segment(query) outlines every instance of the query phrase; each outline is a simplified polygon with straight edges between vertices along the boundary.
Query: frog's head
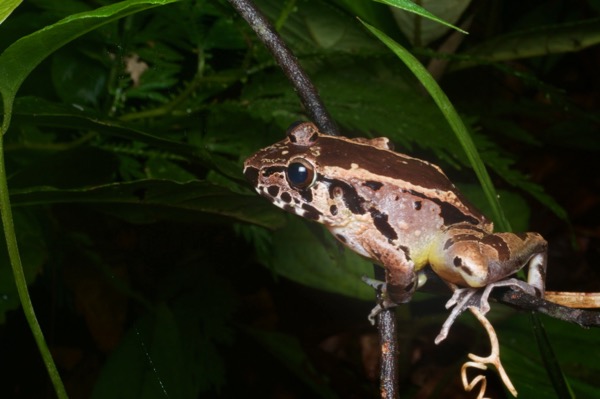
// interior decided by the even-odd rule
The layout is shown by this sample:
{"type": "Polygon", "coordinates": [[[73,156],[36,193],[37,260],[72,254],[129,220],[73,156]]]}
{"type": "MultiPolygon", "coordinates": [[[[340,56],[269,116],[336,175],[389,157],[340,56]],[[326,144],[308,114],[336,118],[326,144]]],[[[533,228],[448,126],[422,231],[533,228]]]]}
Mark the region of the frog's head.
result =
{"type": "MultiPolygon", "coordinates": [[[[391,151],[387,138],[365,139],[323,135],[313,123],[301,123],[290,126],[284,140],[260,150],[245,161],[244,174],[259,194],[267,198],[277,206],[292,213],[322,223],[331,228],[354,226],[356,230],[376,226],[387,237],[393,237],[397,234],[390,230],[388,219],[403,220],[407,218],[406,207],[415,206],[421,207],[422,200],[436,205],[438,210],[431,217],[441,219],[446,226],[462,222],[488,224],[486,218],[466,201],[438,167],[427,162],[391,151]]],[[[425,216],[418,214],[419,219],[425,216]]]]}
{"type": "Polygon", "coordinates": [[[323,137],[313,123],[295,123],[288,129],[286,139],[260,150],[245,161],[244,166],[244,174],[259,194],[267,198],[277,206],[285,210],[322,223],[326,223],[323,217],[325,208],[329,208],[330,201],[327,187],[320,172],[321,166],[318,159],[321,151],[319,143],[323,137]]]}

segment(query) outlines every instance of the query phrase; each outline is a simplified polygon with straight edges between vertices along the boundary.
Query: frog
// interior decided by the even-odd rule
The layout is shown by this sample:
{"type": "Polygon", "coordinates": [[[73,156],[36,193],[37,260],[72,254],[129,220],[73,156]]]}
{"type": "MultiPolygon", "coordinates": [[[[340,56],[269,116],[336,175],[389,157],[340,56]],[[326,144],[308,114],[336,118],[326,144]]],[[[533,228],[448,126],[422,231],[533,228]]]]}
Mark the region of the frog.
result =
{"type": "Polygon", "coordinates": [[[368,138],[350,138],[323,134],[312,122],[302,122],[290,125],[284,139],[257,152],[245,160],[243,173],[258,193],[283,210],[322,224],[343,245],[384,268],[386,280],[381,285],[368,281],[384,292],[383,299],[370,314],[371,321],[382,310],[410,301],[415,291],[427,281],[427,270],[431,270],[453,289],[454,293],[447,306],[456,306],[436,341],[443,339],[454,319],[469,306],[476,306],[485,314],[489,309],[488,297],[492,289],[498,286],[509,286],[539,297],[544,297],[547,256],[547,242],[540,234],[532,232],[520,233],[494,232],[493,222],[472,205],[437,165],[395,151],[390,140],[386,137],[368,138]],[[527,282],[509,277],[526,266],[528,270],[527,282]]]}

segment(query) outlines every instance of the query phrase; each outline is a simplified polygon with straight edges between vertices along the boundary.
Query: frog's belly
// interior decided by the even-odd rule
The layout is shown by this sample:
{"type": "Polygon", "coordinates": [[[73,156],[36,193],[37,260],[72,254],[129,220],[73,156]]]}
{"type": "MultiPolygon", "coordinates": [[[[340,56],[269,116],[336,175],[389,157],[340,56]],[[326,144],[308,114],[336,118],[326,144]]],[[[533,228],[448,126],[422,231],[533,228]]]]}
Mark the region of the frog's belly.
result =
{"type": "Polygon", "coordinates": [[[385,267],[391,267],[382,260],[382,254],[386,254],[385,258],[389,260],[395,258],[395,260],[404,263],[409,263],[412,268],[417,271],[429,264],[429,257],[431,242],[436,239],[437,232],[429,230],[421,230],[415,229],[402,233],[397,238],[392,240],[380,234],[375,230],[364,224],[356,224],[353,226],[346,226],[342,228],[330,227],[329,230],[336,238],[346,246],[355,252],[385,267]]]}

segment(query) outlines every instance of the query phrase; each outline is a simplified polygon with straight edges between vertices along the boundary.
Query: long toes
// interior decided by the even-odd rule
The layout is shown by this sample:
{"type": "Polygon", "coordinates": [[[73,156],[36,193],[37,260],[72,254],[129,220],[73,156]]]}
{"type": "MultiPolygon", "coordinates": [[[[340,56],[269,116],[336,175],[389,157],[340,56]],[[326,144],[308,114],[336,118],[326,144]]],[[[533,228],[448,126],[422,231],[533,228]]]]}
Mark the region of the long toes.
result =
{"type": "Polygon", "coordinates": [[[366,276],[362,276],[361,278],[363,282],[378,291],[385,291],[386,283],[383,281],[377,280],[366,276]]]}

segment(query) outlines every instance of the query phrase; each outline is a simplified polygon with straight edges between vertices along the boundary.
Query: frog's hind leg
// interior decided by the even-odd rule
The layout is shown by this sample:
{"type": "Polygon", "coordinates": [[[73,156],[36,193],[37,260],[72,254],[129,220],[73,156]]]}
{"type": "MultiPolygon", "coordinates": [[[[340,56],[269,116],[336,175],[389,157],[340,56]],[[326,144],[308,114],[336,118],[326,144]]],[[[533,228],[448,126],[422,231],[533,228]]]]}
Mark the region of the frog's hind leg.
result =
{"type": "Polygon", "coordinates": [[[509,233],[488,234],[483,232],[476,234],[459,234],[450,231],[441,251],[438,247],[437,252],[432,254],[432,267],[440,277],[451,284],[454,294],[446,304],[446,308],[454,307],[436,339],[436,343],[444,339],[455,319],[470,306],[475,306],[485,315],[490,309],[488,298],[492,290],[497,287],[508,286],[514,289],[519,289],[530,294],[544,297],[547,243],[538,233],[513,234],[509,233]],[[507,277],[528,265],[528,277],[527,282],[507,277]],[[468,288],[457,288],[464,285],[468,288]]]}
{"type": "Polygon", "coordinates": [[[445,234],[445,238],[431,251],[430,262],[433,270],[445,281],[464,287],[483,287],[504,279],[515,273],[527,265],[529,270],[527,282],[536,289],[538,295],[543,297],[546,266],[546,259],[547,243],[538,233],[515,234],[511,233],[499,233],[491,234],[480,231],[470,231],[462,229],[449,229],[445,234]]]}
{"type": "Polygon", "coordinates": [[[487,279],[486,287],[510,275],[527,266],[527,284],[536,291],[532,294],[543,298],[545,290],[545,281],[547,262],[547,243],[540,234],[530,232],[517,234],[509,233],[500,233],[492,234],[483,238],[482,242],[495,251],[498,256],[490,255],[488,250],[486,253],[490,270],[490,274],[487,279]]]}

